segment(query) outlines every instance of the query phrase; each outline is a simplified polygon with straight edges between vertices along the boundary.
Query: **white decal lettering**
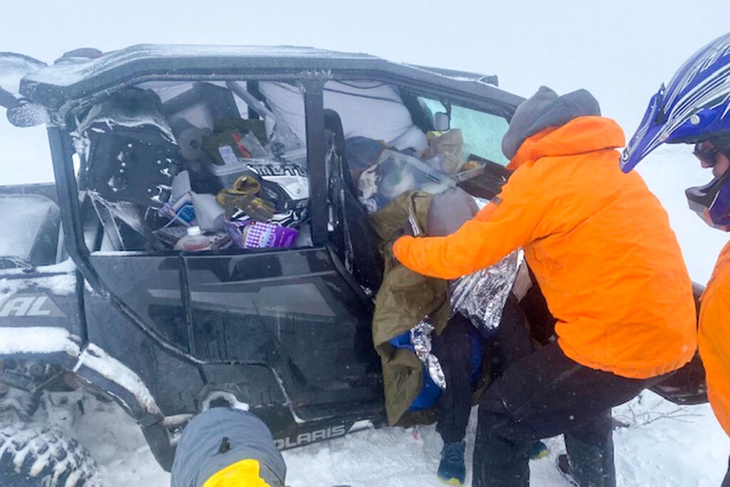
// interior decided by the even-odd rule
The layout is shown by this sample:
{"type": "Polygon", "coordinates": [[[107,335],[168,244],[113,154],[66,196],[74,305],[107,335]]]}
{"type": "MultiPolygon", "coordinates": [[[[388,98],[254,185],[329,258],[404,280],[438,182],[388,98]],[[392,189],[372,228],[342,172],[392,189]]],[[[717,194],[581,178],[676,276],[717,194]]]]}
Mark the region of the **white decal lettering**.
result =
{"type": "Polygon", "coordinates": [[[26,316],[32,304],[35,299],[34,297],[17,297],[19,298],[14,298],[8,301],[0,312],[0,317],[8,317],[13,313],[17,316],[26,316]]]}
{"type": "Polygon", "coordinates": [[[36,298],[30,309],[27,314],[27,316],[45,316],[50,315],[51,311],[46,309],[42,309],[42,307],[45,303],[48,297],[45,296],[41,296],[36,298]]]}

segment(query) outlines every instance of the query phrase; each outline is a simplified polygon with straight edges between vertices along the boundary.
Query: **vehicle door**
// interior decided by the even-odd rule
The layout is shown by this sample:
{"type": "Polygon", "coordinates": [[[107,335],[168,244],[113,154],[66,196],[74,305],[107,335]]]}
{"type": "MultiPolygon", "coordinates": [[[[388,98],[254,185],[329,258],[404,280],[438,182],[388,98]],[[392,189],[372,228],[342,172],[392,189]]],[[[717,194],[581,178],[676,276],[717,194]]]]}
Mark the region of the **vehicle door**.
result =
{"type": "Polygon", "coordinates": [[[264,364],[274,371],[298,417],[303,420],[382,409],[382,384],[379,373],[379,360],[372,346],[370,327],[372,312],[370,301],[354,281],[329,243],[326,156],[326,146],[321,84],[311,82],[306,84],[288,83],[286,88],[297,90],[306,109],[306,145],[310,200],[309,209],[310,225],[300,227],[302,244],[294,248],[284,249],[229,251],[214,253],[182,254],[185,286],[184,298],[190,311],[190,353],[199,360],[210,362],[264,364]]]}

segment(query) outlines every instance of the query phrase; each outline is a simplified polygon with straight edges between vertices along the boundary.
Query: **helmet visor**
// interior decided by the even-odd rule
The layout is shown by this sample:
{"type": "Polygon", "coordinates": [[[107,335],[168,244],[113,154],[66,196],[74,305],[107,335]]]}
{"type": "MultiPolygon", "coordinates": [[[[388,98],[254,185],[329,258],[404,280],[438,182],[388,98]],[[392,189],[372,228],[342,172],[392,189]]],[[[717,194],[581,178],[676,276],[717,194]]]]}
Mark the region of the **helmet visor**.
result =
{"type": "Polygon", "coordinates": [[[636,132],[632,137],[621,155],[620,166],[623,172],[628,173],[647,155],[657,147],[663,140],[658,139],[657,133],[661,128],[661,124],[657,124],[657,120],[662,103],[665,89],[663,84],[657,93],[652,97],[642,120],[636,132]]]}

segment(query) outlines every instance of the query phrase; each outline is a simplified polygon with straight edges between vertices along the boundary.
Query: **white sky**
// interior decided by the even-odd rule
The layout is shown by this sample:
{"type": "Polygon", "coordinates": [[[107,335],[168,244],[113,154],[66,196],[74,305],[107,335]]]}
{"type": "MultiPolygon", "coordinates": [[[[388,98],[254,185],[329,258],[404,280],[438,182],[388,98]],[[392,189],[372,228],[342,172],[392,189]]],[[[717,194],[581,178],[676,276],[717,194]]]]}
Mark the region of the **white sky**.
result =
{"type": "MultiPolygon", "coordinates": [[[[600,100],[605,115],[617,119],[629,133],[634,130],[651,95],[694,50],[730,29],[730,0],[514,0],[510,1],[478,0],[409,1],[277,0],[215,2],[211,1],[129,0],[120,1],[90,0],[29,0],[5,2],[0,19],[0,50],[20,52],[50,63],[65,52],[85,45],[106,51],[141,43],[300,45],[374,54],[396,61],[498,74],[503,88],[527,97],[543,83],[562,93],[586,87],[600,100]]],[[[5,160],[0,171],[0,183],[50,179],[47,148],[37,148],[42,129],[14,131],[0,119],[0,146],[5,160]]]]}
{"type": "MultiPolygon", "coordinates": [[[[730,29],[730,0],[448,0],[438,1],[276,0],[216,2],[212,1],[128,0],[111,2],[103,0],[30,0],[5,2],[0,17],[0,50],[24,53],[50,63],[65,52],[80,47],[94,47],[107,51],[141,43],[300,45],[347,51],[365,52],[397,61],[497,74],[503,89],[528,97],[543,83],[562,93],[585,87],[599,99],[604,115],[617,119],[630,137],[636,127],[651,96],[695,50],[730,29]]],[[[0,113],[0,184],[52,180],[52,175],[44,129],[13,129],[0,113]]],[[[683,219],[692,216],[684,207],[682,173],[673,178],[676,190],[662,201],[683,219]]],[[[702,279],[707,277],[721,240],[728,236],[708,229],[700,234],[679,238],[710,239],[715,242],[699,274],[702,279]]],[[[697,179],[697,168],[691,168],[686,177],[697,179]]],[[[689,230],[683,226],[674,224],[678,234],[689,230]]]]}

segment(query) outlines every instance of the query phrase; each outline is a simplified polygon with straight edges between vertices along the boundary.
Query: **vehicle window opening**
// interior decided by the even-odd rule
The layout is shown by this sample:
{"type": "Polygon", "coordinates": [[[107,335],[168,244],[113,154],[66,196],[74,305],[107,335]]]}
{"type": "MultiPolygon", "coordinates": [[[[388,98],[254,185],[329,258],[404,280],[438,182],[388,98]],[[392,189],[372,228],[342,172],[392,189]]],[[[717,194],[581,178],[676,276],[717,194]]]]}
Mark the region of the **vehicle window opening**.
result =
{"type": "MultiPolygon", "coordinates": [[[[311,246],[307,211],[309,194],[305,138],[300,138],[272,111],[257,82],[229,81],[225,82],[148,82],[116,92],[76,115],[77,125],[72,135],[79,164],[78,176],[80,189],[90,203],[85,205],[86,217],[94,219],[104,228],[101,244],[92,237],[87,239],[92,251],[168,251],[172,250],[257,251],[311,246]]],[[[295,87],[298,99],[303,100],[302,91],[295,87]]]]}
{"type": "MultiPolygon", "coordinates": [[[[382,260],[377,249],[378,243],[366,219],[405,191],[418,190],[434,194],[459,186],[476,196],[489,198],[497,194],[508,175],[501,151],[501,139],[508,125],[503,117],[458,106],[446,100],[438,101],[418,96],[405,88],[372,81],[327,81],[324,88],[325,126],[328,145],[327,159],[330,211],[330,239],[337,254],[362,287],[373,291],[378,289],[382,276],[382,260]],[[482,118],[490,122],[467,127],[470,116],[479,122],[482,118]],[[491,131],[486,135],[479,134],[479,130],[491,131]]],[[[291,113],[282,113],[283,118],[293,118],[291,113]]]]}

